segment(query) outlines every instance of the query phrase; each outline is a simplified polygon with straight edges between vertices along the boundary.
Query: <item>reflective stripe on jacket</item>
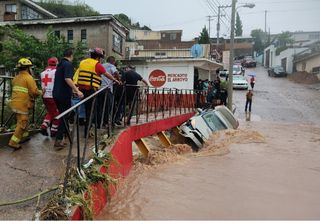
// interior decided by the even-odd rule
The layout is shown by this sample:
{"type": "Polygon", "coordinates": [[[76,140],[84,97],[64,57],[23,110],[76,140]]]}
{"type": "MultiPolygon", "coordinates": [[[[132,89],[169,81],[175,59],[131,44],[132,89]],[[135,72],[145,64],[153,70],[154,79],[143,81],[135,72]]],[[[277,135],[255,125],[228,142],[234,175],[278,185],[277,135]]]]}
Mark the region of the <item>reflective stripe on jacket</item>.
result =
{"type": "Polygon", "coordinates": [[[78,75],[77,84],[80,85],[84,85],[93,87],[94,89],[98,89],[101,85],[101,77],[96,73],[95,69],[98,62],[97,60],[90,58],[89,58],[82,61],[81,62],[79,68],[77,72],[79,73],[78,75]]]}
{"type": "Polygon", "coordinates": [[[10,106],[13,111],[17,113],[26,114],[28,114],[29,108],[30,110],[33,106],[33,102],[36,97],[41,94],[38,89],[35,81],[31,75],[26,71],[21,71],[12,81],[12,94],[10,102],[10,106]]]}

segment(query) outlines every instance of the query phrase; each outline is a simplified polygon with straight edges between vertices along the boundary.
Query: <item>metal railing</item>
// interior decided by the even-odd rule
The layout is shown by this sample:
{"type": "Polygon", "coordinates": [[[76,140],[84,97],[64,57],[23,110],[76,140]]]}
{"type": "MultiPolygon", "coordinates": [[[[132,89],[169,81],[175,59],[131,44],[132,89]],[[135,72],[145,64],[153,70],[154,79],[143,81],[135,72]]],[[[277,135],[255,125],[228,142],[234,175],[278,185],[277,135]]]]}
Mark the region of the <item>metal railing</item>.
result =
{"type": "MultiPolygon", "coordinates": [[[[0,75],[0,100],[1,104],[0,121],[0,133],[6,132],[10,132],[11,131],[11,127],[15,124],[15,120],[14,118],[15,114],[11,109],[8,104],[9,99],[12,91],[11,82],[14,77],[0,75]]],[[[45,108],[41,101],[41,97],[38,97],[35,101],[33,107],[31,111],[31,117],[29,121],[29,125],[33,128],[39,128],[42,122],[44,116],[45,110],[45,108]]]]}
{"type": "Polygon", "coordinates": [[[110,88],[104,87],[84,99],[56,117],[60,122],[64,124],[70,144],[67,159],[67,166],[64,181],[64,187],[66,187],[70,171],[72,154],[73,147],[76,146],[77,169],[81,175],[81,166],[86,160],[86,156],[88,145],[90,131],[93,131],[93,144],[94,152],[98,155],[100,139],[99,141],[98,128],[102,129],[105,125],[106,132],[110,137],[116,128],[114,123],[118,120],[122,121],[121,127],[125,127],[133,121],[137,124],[145,123],[162,118],[168,117],[194,111],[195,108],[205,105],[205,93],[200,91],[180,89],[164,88],[160,89],[156,88],[133,85],[117,85],[114,89],[113,93],[109,93],[110,88]],[[89,119],[86,119],[87,127],[82,148],[80,138],[80,125],[79,120],[81,106],[88,102],[92,102],[89,119]],[[69,129],[69,118],[71,113],[74,113],[73,125],[72,129],[69,129]],[[112,108],[107,108],[109,104],[112,108]],[[97,117],[100,117],[99,122],[97,117]],[[108,100],[112,102],[107,103],[108,100]]]}

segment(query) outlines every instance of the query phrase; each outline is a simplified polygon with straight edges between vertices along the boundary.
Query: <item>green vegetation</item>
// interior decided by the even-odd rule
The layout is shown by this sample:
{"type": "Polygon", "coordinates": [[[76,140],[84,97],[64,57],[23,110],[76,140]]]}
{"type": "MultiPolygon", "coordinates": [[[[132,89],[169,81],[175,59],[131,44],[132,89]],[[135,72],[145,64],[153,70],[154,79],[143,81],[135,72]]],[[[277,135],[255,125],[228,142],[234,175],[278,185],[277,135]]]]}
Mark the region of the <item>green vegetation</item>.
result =
{"type": "Polygon", "coordinates": [[[63,51],[69,47],[74,47],[74,65],[77,66],[85,54],[88,49],[86,45],[85,45],[80,42],[75,46],[68,44],[63,37],[59,39],[55,34],[50,27],[48,31],[46,40],[42,41],[39,40],[33,36],[26,33],[16,27],[12,26],[2,26],[0,29],[0,35],[5,36],[4,40],[0,43],[2,49],[0,55],[0,60],[1,62],[9,72],[13,73],[17,61],[22,57],[29,57],[32,61],[35,66],[35,77],[38,78],[38,74],[42,72],[47,65],[47,58],[54,56],[60,58],[62,57],[63,51]]]}
{"type": "Polygon", "coordinates": [[[237,11],[236,18],[236,23],[235,32],[235,36],[242,36],[243,32],[243,27],[242,22],[240,18],[239,14],[237,11]]]}
{"type": "Polygon", "coordinates": [[[251,37],[253,37],[254,41],[254,51],[255,51],[259,54],[263,53],[265,47],[268,46],[269,42],[268,41],[268,34],[262,30],[260,29],[255,29],[251,31],[251,37]]]}
{"type": "Polygon", "coordinates": [[[66,188],[66,196],[63,196],[62,192],[62,188],[58,191],[45,207],[41,209],[39,216],[39,220],[63,220],[70,219],[70,214],[65,212],[70,210],[70,206],[77,206],[81,207],[82,213],[81,219],[86,220],[93,220],[94,211],[93,210],[93,203],[98,199],[94,198],[94,193],[97,185],[102,185],[106,191],[106,197],[110,199],[109,185],[116,186],[117,180],[113,178],[107,173],[101,173],[100,170],[102,168],[108,169],[111,163],[117,164],[117,162],[112,158],[111,154],[104,151],[99,151],[88,164],[82,166],[81,171],[82,176],[78,175],[81,173],[76,168],[72,167],[69,172],[70,174],[66,188]]]}
{"type": "Polygon", "coordinates": [[[199,38],[199,42],[197,43],[202,44],[209,44],[209,35],[208,30],[205,25],[201,32],[199,38]]]}
{"type": "Polygon", "coordinates": [[[283,51],[285,50],[294,42],[292,38],[290,37],[292,36],[290,32],[286,31],[284,32],[283,32],[277,36],[276,47],[277,45],[276,54],[277,55],[278,55],[283,51]]]}
{"type": "Polygon", "coordinates": [[[151,29],[147,26],[143,25],[145,26],[140,26],[140,23],[139,22],[135,23],[133,23],[131,19],[125,14],[121,13],[122,14],[116,14],[113,16],[126,26],[131,29],[149,30],[151,31],[151,29]]]}
{"type": "Polygon", "coordinates": [[[74,1],[77,2],[73,5],[64,0],[40,0],[37,4],[54,14],[59,17],[65,18],[66,17],[76,17],[95,16],[101,14],[93,9],[93,8],[86,4],[79,1],[74,1]]]}

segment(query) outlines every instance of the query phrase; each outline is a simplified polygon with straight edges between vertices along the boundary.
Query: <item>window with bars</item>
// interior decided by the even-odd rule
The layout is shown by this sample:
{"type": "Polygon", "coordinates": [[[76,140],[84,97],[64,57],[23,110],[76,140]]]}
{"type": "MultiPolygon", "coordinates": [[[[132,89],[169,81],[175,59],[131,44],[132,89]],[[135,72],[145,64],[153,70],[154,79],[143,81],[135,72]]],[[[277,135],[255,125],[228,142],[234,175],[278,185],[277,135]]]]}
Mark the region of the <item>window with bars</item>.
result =
{"type": "Polygon", "coordinates": [[[21,13],[21,18],[25,20],[35,19],[39,19],[42,18],[42,15],[37,12],[31,8],[27,6],[23,5],[22,4],[21,13]]]}
{"type": "Polygon", "coordinates": [[[87,30],[86,29],[82,29],[81,32],[81,42],[85,42],[83,43],[87,42],[87,30]]]}
{"type": "Polygon", "coordinates": [[[5,7],[5,12],[8,13],[16,13],[17,12],[16,9],[16,4],[6,4],[5,7]]]}
{"type": "Polygon", "coordinates": [[[68,43],[73,43],[73,30],[68,30],[67,33],[67,39],[68,43]]]}

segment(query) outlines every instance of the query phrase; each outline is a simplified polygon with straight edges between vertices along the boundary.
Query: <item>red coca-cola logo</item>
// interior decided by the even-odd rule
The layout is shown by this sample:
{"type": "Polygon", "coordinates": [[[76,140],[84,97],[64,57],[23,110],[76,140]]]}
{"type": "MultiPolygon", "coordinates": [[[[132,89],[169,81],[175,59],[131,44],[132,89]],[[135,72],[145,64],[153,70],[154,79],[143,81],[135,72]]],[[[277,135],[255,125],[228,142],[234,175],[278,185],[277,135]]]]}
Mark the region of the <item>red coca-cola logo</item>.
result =
{"type": "Polygon", "coordinates": [[[161,70],[155,70],[151,72],[149,76],[149,81],[152,86],[158,88],[158,87],[162,87],[166,82],[166,74],[161,70]]]}

